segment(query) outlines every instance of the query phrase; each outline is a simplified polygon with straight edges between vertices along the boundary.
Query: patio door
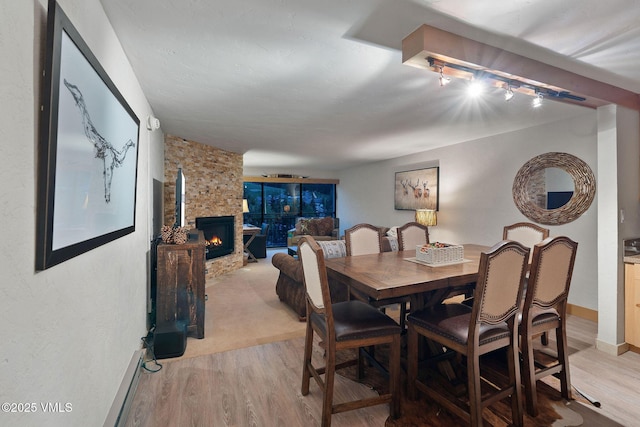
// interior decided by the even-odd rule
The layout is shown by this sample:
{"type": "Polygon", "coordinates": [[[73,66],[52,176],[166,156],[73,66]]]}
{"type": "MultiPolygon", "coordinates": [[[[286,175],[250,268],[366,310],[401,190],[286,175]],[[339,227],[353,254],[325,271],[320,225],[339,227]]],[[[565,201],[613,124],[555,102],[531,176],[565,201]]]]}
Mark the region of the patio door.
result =
{"type": "Polygon", "coordinates": [[[336,184],[294,182],[244,182],[244,198],[248,200],[249,212],[244,214],[244,222],[259,226],[263,223],[270,224],[267,240],[267,247],[285,247],[287,243],[287,232],[295,227],[295,223],[298,217],[323,217],[328,216],[335,217],[336,195],[336,184]]]}

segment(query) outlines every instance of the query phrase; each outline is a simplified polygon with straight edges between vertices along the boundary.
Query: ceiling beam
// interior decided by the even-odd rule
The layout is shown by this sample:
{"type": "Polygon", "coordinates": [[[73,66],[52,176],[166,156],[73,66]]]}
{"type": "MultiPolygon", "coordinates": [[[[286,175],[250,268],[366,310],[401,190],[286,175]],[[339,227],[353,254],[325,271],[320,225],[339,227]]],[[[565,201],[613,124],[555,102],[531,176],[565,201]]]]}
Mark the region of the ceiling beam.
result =
{"type": "Polygon", "coordinates": [[[339,179],[310,178],[302,177],[286,177],[252,176],[243,176],[243,182],[252,182],[275,183],[291,183],[314,184],[339,184],[339,179]]]}
{"type": "Polygon", "coordinates": [[[492,73],[556,91],[564,91],[585,98],[585,101],[560,100],[560,101],[594,108],[609,104],[615,104],[638,111],[640,111],[640,95],[630,91],[602,82],[510,52],[430,26],[422,25],[402,41],[403,64],[440,72],[440,68],[435,69],[426,58],[430,57],[441,61],[492,73]]]}

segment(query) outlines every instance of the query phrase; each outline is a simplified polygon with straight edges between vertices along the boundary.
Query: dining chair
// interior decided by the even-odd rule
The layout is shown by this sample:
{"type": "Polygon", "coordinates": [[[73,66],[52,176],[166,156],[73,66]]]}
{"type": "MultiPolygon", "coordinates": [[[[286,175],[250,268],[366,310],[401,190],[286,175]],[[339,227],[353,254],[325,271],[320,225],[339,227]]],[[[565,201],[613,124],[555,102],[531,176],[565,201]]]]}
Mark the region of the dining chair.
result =
{"type": "Polygon", "coordinates": [[[326,269],[322,250],[313,237],[304,236],[299,243],[298,255],[302,263],[307,308],[303,371],[301,393],[305,396],[309,394],[311,375],[323,392],[322,427],[330,427],[332,414],[380,404],[389,403],[390,417],[397,418],[400,413],[399,387],[400,383],[400,342],[401,328],[394,320],[372,306],[357,300],[335,303],[331,302],[326,269]],[[358,364],[358,378],[364,370],[363,357],[364,347],[383,344],[390,345],[388,373],[389,377],[389,393],[374,397],[336,404],[332,403],[335,371],[347,366],[358,364]],[[324,344],[324,367],[315,367],[312,362],[312,351],[315,332],[324,344]],[[340,364],[336,364],[336,352],[345,349],[357,349],[357,358],[340,364]]]}
{"type": "Polygon", "coordinates": [[[571,388],[567,347],[566,322],[567,301],[578,243],[564,236],[548,238],[533,247],[533,256],[520,326],[520,331],[523,365],[522,373],[525,391],[526,411],[533,416],[538,415],[537,404],[536,380],[555,373],[560,379],[562,397],[569,400],[571,388]],[[553,363],[549,364],[549,352],[545,352],[546,363],[534,357],[533,338],[539,334],[556,330],[556,352],[553,363]]]}
{"type": "MultiPolygon", "coordinates": [[[[525,222],[521,222],[503,227],[503,240],[512,240],[520,242],[527,247],[532,248],[538,243],[549,237],[549,229],[537,225],[533,223],[525,222]]],[[[541,334],[540,338],[543,345],[548,345],[548,337],[546,332],[541,334]]],[[[531,265],[533,251],[530,250],[528,264],[531,265]]],[[[525,289],[526,291],[527,282],[525,282],[525,289]]]]}
{"type": "Polygon", "coordinates": [[[423,245],[429,243],[429,234],[427,226],[414,222],[409,222],[398,228],[397,232],[399,248],[400,251],[407,250],[415,250],[417,245],[423,245]]]}
{"type": "MultiPolygon", "coordinates": [[[[381,229],[370,224],[361,223],[345,230],[345,239],[347,256],[355,256],[382,253],[382,239],[383,235],[381,229]]],[[[354,297],[363,301],[385,312],[387,306],[399,304],[400,309],[399,322],[404,331],[407,311],[407,306],[410,300],[409,296],[391,298],[378,300],[371,298],[355,289],[351,289],[350,292],[354,297]]]]}
{"type": "MultiPolygon", "coordinates": [[[[549,237],[549,229],[537,225],[533,223],[525,222],[521,222],[503,227],[503,240],[513,240],[521,243],[527,247],[531,248],[538,243],[549,237]]],[[[531,264],[532,252],[529,253],[529,262],[531,264]]]]}
{"type": "Polygon", "coordinates": [[[482,408],[511,395],[512,423],[517,426],[523,426],[522,399],[518,344],[518,314],[523,291],[529,249],[514,241],[501,241],[488,251],[481,254],[473,307],[458,303],[441,304],[412,313],[407,317],[408,333],[408,394],[410,399],[416,399],[418,389],[452,413],[464,419],[473,426],[482,426],[482,408]],[[452,359],[456,354],[466,356],[466,365],[468,404],[440,383],[439,379],[430,376],[418,378],[418,346],[419,336],[423,336],[438,346],[448,348],[447,353],[452,359]],[[494,382],[487,382],[481,374],[480,356],[503,348],[507,348],[508,383],[500,389],[494,382]],[[486,394],[481,393],[481,383],[486,394]]]}
{"type": "Polygon", "coordinates": [[[356,256],[361,255],[374,254],[382,252],[382,237],[383,237],[381,229],[370,224],[362,223],[345,230],[345,239],[347,254],[347,256],[356,256]]]}

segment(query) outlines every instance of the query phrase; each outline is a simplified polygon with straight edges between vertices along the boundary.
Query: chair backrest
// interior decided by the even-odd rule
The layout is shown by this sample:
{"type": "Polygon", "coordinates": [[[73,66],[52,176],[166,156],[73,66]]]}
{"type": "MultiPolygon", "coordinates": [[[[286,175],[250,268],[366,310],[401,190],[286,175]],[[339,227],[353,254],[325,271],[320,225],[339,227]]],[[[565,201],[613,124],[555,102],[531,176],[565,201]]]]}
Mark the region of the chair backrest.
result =
{"type": "Polygon", "coordinates": [[[398,228],[397,232],[399,248],[400,251],[405,250],[411,250],[415,249],[417,245],[423,245],[429,242],[429,235],[427,226],[425,226],[416,222],[409,222],[398,228]]]}
{"type": "MultiPolygon", "coordinates": [[[[535,224],[526,222],[520,222],[504,227],[503,232],[503,240],[511,240],[519,242],[529,248],[533,248],[535,244],[541,242],[549,236],[549,229],[541,227],[535,224]]],[[[532,254],[531,250],[529,257],[529,262],[531,262],[532,254]]]]}
{"type": "Polygon", "coordinates": [[[559,236],[554,238],[548,238],[534,246],[531,268],[523,312],[528,312],[532,305],[544,308],[556,307],[561,314],[565,311],[578,243],[564,236],[559,236]]]}
{"type": "Polygon", "coordinates": [[[298,248],[298,255],[301,261],[303,273],[303,281],[307,300],[313,310],[317,312],[323,312],[330,311],[331,302],[325,263],[322,250],[313,237],[309,236],[305,236],[299,241],[298,248]]]}
{"type": "Polygon", "coordinates": [[[474,295],[474,302],[472,318],[474,324],[484,323],[494,325],[514,318],[519,309],[524,287],[524,281],[527,269],[529,249],[516,241],[504,240],[493,246],[489,251],[481,254],[477,284],[474,295]]]}
{"type": "Polygon", "coordinates": [[[352,256],[381,253],[382,249],[382,232],[379,228],[369,224],[362,223],[345,230],[345,241],[348,256],[352,256]]]}

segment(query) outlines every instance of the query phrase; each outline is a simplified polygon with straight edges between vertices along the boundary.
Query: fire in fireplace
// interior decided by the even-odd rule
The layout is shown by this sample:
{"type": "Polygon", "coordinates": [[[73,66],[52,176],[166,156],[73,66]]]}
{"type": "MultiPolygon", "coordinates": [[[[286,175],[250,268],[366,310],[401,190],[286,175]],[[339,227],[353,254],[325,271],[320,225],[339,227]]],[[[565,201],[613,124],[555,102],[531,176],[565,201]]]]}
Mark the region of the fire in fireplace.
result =
{"type": "Polygon", "coordinates": [[[196,217],[196,228],[203,231],[204,237],[207,243],[206,254],[206,259],[211,259],[227,255],[233,253],[235,248],[235,220],[234,216],[219,216],[215,217],[196,217]]]}

